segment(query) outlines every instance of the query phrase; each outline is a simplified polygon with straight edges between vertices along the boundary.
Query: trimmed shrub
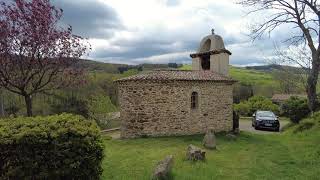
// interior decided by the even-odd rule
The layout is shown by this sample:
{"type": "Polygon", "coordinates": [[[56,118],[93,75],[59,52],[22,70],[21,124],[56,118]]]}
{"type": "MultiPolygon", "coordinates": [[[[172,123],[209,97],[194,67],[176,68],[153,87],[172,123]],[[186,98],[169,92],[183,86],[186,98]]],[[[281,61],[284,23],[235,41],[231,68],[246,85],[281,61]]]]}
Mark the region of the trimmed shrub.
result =
{"type": "Polygon", "coordinates": [[[0,120],[0,179],[99,179],[100,174],[102,173],[101,162],[103,158],[103,143],[99,129],[94,121],[85,120],[82,116],[77,116],[69,114],[63,114],[53,116],[28,118],[22,117],[0,120]]]}
{"type": "Polygon", "coordinates": [[[291,98],[284,102],[281,107],[282,113],[283,115],[287,117],[294,123],[298,123],[304,118],[308,116],[310,112],[309,107],[308,109],[307,99],[305,99],[297,97],[291,97],[291,98]]]}

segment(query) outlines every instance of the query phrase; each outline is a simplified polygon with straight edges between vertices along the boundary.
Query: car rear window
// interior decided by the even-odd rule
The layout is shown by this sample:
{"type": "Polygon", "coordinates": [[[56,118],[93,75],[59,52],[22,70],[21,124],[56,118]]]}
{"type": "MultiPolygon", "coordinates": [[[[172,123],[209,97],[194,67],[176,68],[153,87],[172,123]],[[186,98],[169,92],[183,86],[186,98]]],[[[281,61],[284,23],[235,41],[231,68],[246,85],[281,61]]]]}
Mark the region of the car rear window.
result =
{"type": "Polygon", "coordinates": [[[275,117],[275,115],[271,112],[257,112],[257,116],[262,117],[275,117]]]}

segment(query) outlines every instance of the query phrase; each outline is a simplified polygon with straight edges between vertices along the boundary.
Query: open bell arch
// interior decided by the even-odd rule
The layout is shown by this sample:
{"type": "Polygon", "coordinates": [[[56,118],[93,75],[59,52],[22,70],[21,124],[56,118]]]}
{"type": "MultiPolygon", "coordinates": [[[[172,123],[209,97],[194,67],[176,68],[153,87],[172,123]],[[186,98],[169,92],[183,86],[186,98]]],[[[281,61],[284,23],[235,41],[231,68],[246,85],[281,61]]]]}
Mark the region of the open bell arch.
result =
{"type": "Polygon", "coordinates": [[[225,48],[224,42],[221,36],[214,34],[212,34],[205,37],[201,40],[200,45],[197,51],[197,53],[189,55],[192,57],[192,70],[202,71],[207,70],[213,71],[223,75],[228,76],[229,72],[229,57],[232,53],[226,49],[225,48]]]}

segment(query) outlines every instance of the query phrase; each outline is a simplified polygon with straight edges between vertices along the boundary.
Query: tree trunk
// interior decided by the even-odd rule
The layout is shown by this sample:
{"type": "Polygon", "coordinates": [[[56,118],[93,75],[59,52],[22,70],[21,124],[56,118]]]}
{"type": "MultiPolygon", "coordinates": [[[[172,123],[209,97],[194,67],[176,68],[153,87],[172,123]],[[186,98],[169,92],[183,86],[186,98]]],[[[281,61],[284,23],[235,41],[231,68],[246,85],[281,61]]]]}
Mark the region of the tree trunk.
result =
{"type": "Polygon", "coordinates": [[[24,98],[25,98],[25,102],[27,111],[27,116],[31,117],[32,115],[33,117],[32,108],[32,99],[30,95],[25,95],[24,98]]]}
{"type": "Polygon", "coordinates": [[[307,90],[308,104],[309,108],[312,113],[316,111],[317,101],[317,93],[316,89],[318,80],[319,70],[319,66],[317,62],[319,61],[319,58],[314,57],[313,59],[312,68],[310,74],[308,75],[307,84],[307,90]]]}
{"type": "Polygon", "coordinates": [[[4,117],[4,100],[2,91],[0,89],[0,116],[3,117],[4,117]]]}

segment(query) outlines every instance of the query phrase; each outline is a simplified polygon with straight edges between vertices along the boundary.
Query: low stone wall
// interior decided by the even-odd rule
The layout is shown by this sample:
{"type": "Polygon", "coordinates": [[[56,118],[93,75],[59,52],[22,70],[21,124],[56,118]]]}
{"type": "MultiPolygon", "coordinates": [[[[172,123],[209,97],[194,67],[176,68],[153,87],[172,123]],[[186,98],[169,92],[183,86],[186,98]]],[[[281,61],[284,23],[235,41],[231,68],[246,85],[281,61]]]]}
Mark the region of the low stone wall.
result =
{"type": "Polygon", "coordinates": [[[121,110],[120,117],[122,121],[121,134],[121,138],[131,138],[145,136],[157,136],[188,135],[205,133],[208,128],[213,129],[217,132],[222,131],[228,131],[232,129],[232,106],[233,102],[232,89],[232,85],[227,83],[217,83],[209,81],[170,81],[166,82],[134,81],[118,82],[119,94],[119,102],[121,110]],[[191,96],[192,92],[198,92],[198,108],[191,110],[191,96]]]}

